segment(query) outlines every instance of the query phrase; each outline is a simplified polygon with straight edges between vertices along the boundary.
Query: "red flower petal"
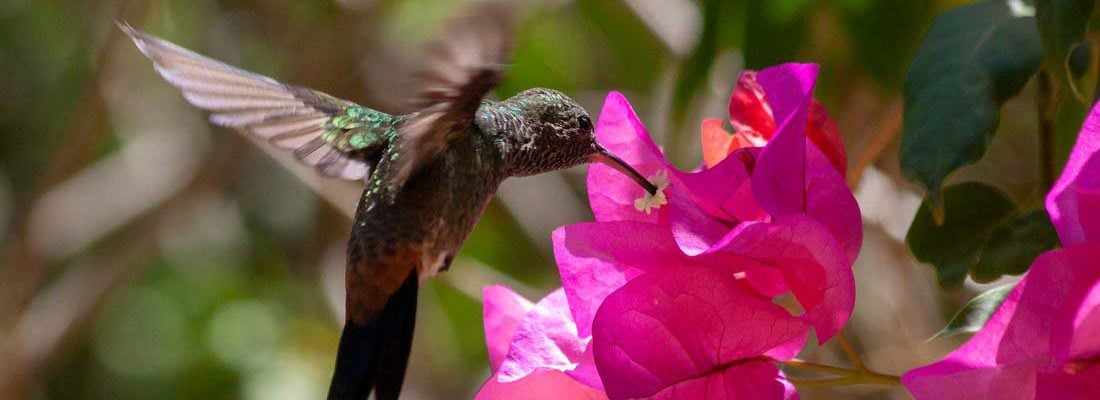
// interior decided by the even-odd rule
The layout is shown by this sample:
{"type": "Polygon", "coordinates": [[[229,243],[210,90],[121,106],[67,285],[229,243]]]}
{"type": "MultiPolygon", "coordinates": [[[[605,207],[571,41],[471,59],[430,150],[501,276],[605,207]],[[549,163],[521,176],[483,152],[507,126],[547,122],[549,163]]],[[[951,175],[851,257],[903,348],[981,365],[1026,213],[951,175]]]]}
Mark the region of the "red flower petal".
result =
{"type": "Polygon", "coordinates": [[[846,173],[847,165],[847,158],[844,146],[836,123],[831,117],[825,107],[815,100],[811,104],[809,119],[807,126],[807,135],[810,142],[820,149],[823,154],[827,157],[832,165],[842,174],[846,173]]]}

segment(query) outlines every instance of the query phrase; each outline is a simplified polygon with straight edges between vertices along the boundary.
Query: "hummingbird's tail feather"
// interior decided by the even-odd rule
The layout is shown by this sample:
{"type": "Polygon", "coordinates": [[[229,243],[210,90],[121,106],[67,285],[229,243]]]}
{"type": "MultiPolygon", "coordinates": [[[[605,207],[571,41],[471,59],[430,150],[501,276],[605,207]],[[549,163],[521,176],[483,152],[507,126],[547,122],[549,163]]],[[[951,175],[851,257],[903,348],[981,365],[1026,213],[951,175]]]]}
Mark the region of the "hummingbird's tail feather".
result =
{"type": "Polygon", "coordinates": [[[366,400],[373,389],[377,400],[394,400],[399,397],[410,353],[415,323],[418,285],[417,273],[414,269],[409,275],[399,289],[390,297],[381,313],[370,322],[360,325],[349,319],[345,324],[340,341],[334,374],[328,394],[328,400],[366,400]]]}

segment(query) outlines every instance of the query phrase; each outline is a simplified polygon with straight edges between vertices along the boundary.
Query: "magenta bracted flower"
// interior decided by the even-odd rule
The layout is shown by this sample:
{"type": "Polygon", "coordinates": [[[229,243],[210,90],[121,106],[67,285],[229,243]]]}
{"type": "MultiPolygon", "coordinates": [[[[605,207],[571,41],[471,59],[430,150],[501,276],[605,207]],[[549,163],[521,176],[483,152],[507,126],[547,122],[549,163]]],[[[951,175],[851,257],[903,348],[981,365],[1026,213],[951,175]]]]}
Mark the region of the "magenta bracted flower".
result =
{"type": "Polygon", "coordinates": [[[777,126],[764,146],[741,148],[714,166],[697,172],[682,172],[671,165],[656,146],[623,95],[610,93],[597,122],[596,133],[600,142],[663,187],[658,199],[649,199],[642,190],[604,166],[592,165],[588,175],[589,199],[597,222],[561,228],[554,234],[555,250],[566,292],[582,336],[590,333],[592,318],[602,299],[637,274],[637,257],[650,249],[662,248],[660,257],[690,264],[718,258],[737,259],[725,266],[740,271],[755,289],[770,298],[789,291],[796,298],[822,342],[834,336],[846,322],[854,303],[854,285],[851,267],[860,246],[862,230],[858,206],[840,174],[818,148],[807,141],[807,127],[817,69],[815,65],[786,64],[761,71],[755,75],[777,126]],[[673,246],[662,242],[671,237],[673,246]]]}
{"type": "Polygon", "coordinates": [[[1037,258],[1031,268],[981,330],[964,345],[936,363],[912,370],[903,376],[903,383],[917,399],[976,398],[1003,399],[1093,399],[1100,395],[1100,107],[1094,107],[1085,122],[1063,174],[1048,194],[1046,204],[1064,248],[1048,252],[1037,258]]]}
{"type": "Polygon", "coordinates": [[[660,186],[661,193],[651,197],[605,167],[591,166],[589,172],[589,199],[597,221],[562,227],[554,233],[555,254],[579,337],[592,337],[594,361],[609,398],[793,398],[797,395],[776,364],[798,354],[812,326],[823,343],[840,331],[850,315],[855,298],[851,266],[859,247],[862,233],[858,208],[839,171],[806,136],[817,66],[789,64],[763,70],[756,75],[775,127],[761,147],[743,147],[709,168],[689,173],[674,168],[663,156],[624,97],[616,92],[608,96],[596,126],[598,140],[660,186]],[[772,302],[775,297],[790,292],[803,312],[797,318],[772,302]]]}
{"type": "MultiPolygon", "coordinates": [[[[595,129],[599,141],[657,184],[661,190],[652,196],[607,167],[592,165],[589,171],[589,199],[597,221],[561,227],[553,233],[553,243],[564,288],[533,305],[503,288],[486,289],[486,334],[494,374],[479,393],[479,398],[540,398],[530,394],[554,386],[555,398],[592,398],[791,399],[799,396],[777,365],[794,357],[801,349],[813,327],[821,343],[840,332],[854,306],[854,284],[851,269],[862,235],[858,208],[837,167],[810,137],[825,111],[812,100],[817,66],[786,64],[756,73],[756,119],[767,117],[774,125],[752,137],[760,146],[729,148],[729,156],[694,173],[677,170],[666,160],[623,95],[609,93],[595,129]],[[776,304],[776,297],[789,292],[797,303],[793,312],[776,304]]],[[[739,104],[740,88],[731,102],[731,117],[739,104]]]]}

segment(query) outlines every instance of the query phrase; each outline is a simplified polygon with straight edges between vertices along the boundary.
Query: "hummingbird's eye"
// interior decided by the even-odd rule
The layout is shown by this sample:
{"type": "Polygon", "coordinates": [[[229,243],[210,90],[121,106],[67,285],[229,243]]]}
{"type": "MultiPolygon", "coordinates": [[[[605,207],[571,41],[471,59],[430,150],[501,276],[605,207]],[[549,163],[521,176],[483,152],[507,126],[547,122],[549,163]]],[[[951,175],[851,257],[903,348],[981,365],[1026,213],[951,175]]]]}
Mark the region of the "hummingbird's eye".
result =
{"type": "Polygon", "coordinates": [[[587,116],[583,116],[583,115],[578,118],[579,127],[584,131],[591,131],[593,127],[590,118],[587,116]]]}

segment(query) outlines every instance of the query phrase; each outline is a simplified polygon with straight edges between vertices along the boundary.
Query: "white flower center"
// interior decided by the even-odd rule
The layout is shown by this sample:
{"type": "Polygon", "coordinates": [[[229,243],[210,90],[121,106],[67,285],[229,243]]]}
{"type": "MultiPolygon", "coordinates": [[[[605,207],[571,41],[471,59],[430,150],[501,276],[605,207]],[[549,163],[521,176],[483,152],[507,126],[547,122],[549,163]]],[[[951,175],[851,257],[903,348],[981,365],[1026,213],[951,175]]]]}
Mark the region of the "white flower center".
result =
{"type": "Polygon", "coordinates": [[[648,178],[658,189],[656,193],[651,195],[647,192],[644,193],[643,197],[636,199],[634,203],[635,208],[640,212],[645,212],[648,216],[653,210],[658,208],[667,203],[667,199],[664,193],[664,189],[669,185],[668,170],[659,170],[656,174],[648,178]]]}

